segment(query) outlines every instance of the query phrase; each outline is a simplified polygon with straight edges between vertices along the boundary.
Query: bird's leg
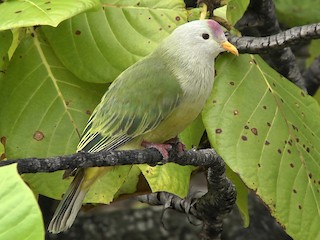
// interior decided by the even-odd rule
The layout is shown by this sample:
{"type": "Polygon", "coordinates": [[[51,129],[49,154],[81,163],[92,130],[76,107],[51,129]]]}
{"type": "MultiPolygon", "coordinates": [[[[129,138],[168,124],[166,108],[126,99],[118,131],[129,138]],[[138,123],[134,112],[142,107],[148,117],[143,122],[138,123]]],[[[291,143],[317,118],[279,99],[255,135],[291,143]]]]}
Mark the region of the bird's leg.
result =
{"type": "Polygon", "coordinates": [[[169,153],[167,152],[173,148],[171,147],[175,147],[176,148],[178,152],[178,156],[180,156],[184,153],[186,149],[184,144],[181,142],[180,141],[178,137],[177,136],[175,137],[170,139],[160,144],[156,143],[152,143],[144,140],[142,141],[141,146],[142,146],[146,148],[154,148],[158,150],[162,155],[164,159],[168,159],[169,157],[169,153]]]}
{"type": "Polygon", "coordinates": [[[161,154],[164,157],[162,158],[166,160],[169,158],[169,154],[168,151],[172,149],[172,145],[168,143],[169,144],[163,143],[161,144],[153,143],[143,140],[141,144],[141,146],[145,147],[146,148],[154,148],[158,150],[161,154]]]}

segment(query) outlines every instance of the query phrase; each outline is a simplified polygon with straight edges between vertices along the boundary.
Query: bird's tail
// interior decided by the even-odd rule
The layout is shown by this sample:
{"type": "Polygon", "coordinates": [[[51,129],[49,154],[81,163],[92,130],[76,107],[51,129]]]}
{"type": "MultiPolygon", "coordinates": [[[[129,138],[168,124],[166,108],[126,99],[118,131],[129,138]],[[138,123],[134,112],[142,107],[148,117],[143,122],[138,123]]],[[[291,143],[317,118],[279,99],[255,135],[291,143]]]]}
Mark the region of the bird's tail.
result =
{"type": "Polygon", "coordinates": [[[67,230],[73,223],[82,205],[83,200],[88,190],[88,188],[81,189],[81,185],[84,179],[84,169],[79,169],[76,174],[71,184],[66,192],[63,197],[55,212],[53,217],[48,227],[48,231],[52,233],[58,233],[67,230]]]}

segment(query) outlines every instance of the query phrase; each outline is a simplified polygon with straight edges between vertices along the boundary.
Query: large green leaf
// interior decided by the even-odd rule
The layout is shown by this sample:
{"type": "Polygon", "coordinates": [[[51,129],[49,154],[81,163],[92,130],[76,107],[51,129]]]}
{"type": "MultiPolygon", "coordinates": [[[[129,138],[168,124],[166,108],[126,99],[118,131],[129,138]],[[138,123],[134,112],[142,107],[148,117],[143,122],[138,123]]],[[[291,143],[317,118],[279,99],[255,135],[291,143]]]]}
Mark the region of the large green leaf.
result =
{"type": "Polygon", "coordinates": [[[182,0],[168,1],[153,1],[141,1],[138,3],[130,1],[106,1],[103,5],[104,8],[97,12],[89,12],[77,16],[60,24],[57,28],[47,27],[43,29],[48,40],[58,57],[71,72],[84,81],[103,83],[113,81],[120,73],[138,60],[147,55],[167,36],[179,25],[187,22],[188,13],[182,0]]]}
{"type": "Polygon", "coordinates": [[[31,240],[39,240],[44,239],[44,229],[41,211],[32,192],[23,181],[18,173],[15,165],[9,165],[11,166],[0,167],[0,210],[1,214],[0,221],[0,239],[8,239],[31,240]]]}
{"type": "MultiPolygon", "coordinates": [[[[38,32],[34,32],[33,34],[22,41],[11,60],[3,81],[0,91],[0,100],[1,104],[0,113],[0,137],[4,136],[6,139],[6,154],[8,158],[30,157],[34,156],[38,157],[42,157],[67,154],[75,152],[79,138],[89,116],[102,95],[108,86],[104,85],[91,84],[83,82],[78,79],[62,66],[58,59],[54,55],[49,45],[43,41],[38,32]]],[[[56,183],[61,179],[61,172],[50,174],[40,174],[38,179],[32,182],[31,179],[38,178],[31,174],[28,183],[37,191],[47,195],[56,197],[60,196],[66,185],[56,183]],[[55,192],[56,188],[59,193],[55,192]]]]}
{"type": "Polygon", "coordinates": [[[318,103],[311,97],[274,71],[258,57],[254,57],[250,55],[243,55],[238,58],[227,56],[220,58],[217,64],[218,74],[212,95],[208,101],[203,114],[203,120],[213,146],[228,164],[232,170],[239,174],[248,187],[254,190],[269,207],[273,215],[285,228],[288,233],[295,239],[320,239],[320,195],[319,191],[320,183],[320,109],[318,103]]]}
{"type": "Polygon", "coordinates": [[[66,1],[62,0],[49,1],[45,0],[25,0],[21,1],[13,0],[9,1],[9,0],[0,4],[0,13],[1,19],[0,26],[0,30],[2,30],[20,27],[25,27],[39,25],[46,25],[57,26],[60,22],[73,16],[80,13],[93,8],[99,6],[99,0],[70,0],[66,1]]]}
{"type": "Polygon", "coordinates": [[[313,23],[320,22],[320,14],[319,16],[320,3],[319,1],[309,0],[299,1],[301,0],[275,0],[275,4],[277,15],[280,21],[285,24],[289,27],[293,27],[293,26],[309,24],[313,23]]]}

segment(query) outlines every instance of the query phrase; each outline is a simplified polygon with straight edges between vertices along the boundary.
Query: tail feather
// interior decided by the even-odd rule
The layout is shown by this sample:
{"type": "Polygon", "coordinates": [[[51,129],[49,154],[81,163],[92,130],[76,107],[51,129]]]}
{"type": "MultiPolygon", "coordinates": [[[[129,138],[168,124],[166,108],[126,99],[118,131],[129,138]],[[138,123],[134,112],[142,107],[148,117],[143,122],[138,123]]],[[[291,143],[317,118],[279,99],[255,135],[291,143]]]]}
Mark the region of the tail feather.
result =
{"type": "Polygon", "coordinates": [[[64,195],[54,214],[54,215],[48,227],[48,231],[52,233],[58,233],[67,230],[73,223],[82,205],[83,200],[88,190],[86,189],[81,189],[81,185],[84,179],[84,170],[80,168],[77,172],[75,177],[72,182],[67,191],[64,195]]]}

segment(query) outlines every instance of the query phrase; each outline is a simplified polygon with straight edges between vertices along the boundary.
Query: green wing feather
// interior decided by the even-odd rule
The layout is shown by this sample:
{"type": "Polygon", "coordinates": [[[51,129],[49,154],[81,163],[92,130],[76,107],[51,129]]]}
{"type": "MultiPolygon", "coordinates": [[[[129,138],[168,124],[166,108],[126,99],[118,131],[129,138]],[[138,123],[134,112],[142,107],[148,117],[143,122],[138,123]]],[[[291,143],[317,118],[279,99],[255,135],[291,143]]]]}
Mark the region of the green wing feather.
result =
{"type": "Polygon", "coordinates": [[[77,149],[77,151],[83,151],[92,152],[113,150],[125,144],[134,138],[150,131],[158,126],[163,120],[167,118],[170,114],[179,104],[179,100],[183,93],[178,81],[167,65],[161,60],[161,56],[155,53],[133,65],[125,71],[117,78],[103,97],[99,105],[97,106],[89,120],[77,149]]]}

